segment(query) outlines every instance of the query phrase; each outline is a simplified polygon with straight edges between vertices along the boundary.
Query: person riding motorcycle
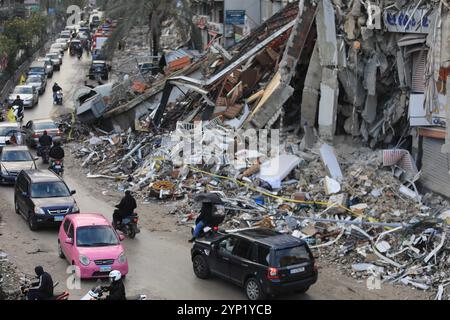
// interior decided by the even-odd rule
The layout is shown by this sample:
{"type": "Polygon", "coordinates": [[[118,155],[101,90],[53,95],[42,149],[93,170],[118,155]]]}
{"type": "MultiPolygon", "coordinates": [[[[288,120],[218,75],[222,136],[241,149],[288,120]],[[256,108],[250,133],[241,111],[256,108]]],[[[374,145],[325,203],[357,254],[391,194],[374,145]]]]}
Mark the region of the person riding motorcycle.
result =
{"type": "Polygon", "coordinates": [[[109,273],[109,276],[110,286],[103,286],[102,288],[107,291],[109,291],[109,295],[105,298],[103,299],[108,300],[126,300],[126,295],[125,286],[124,286],[122,277],[121,272],[117,270],[114,270],[109,273]]]}
{"type": "Polygon", "coordinates": [[[38,150],[39,151],[39,155],[42,155],[42,150],[47,147],[49,148],[52,146],[53,140],[52,142],[52,137],[47,134],[49,133],[45,130],[43,133],[43,135],[39,137],[39,144],[40,146],[38,150]]]}
{"type": "Polygon", "coordinates": [[[126,192],[125,190],[125,195],[121,200],[119,204],[114,207],[118,208],[114,211],[113,216],[113,224],[116,225],[122,222],[122,219],[133,214],[134,211],[137,207],[136,201],[129,190],[127,190],[126,192]]]}
{"type": "Polygon", "coordinates": [[[215,205],[212,203],[203,203],[202,206],[200,213],[195,222],[195,227],[192,238],[188,242],[193,242],[199,235],[200,231],[212,221],[212,217],[216,209],[215,205]]]}
{"type": "Polygon", "coordinates": [[[60,160],[62,161],[65,155],[64,150],[61,146],[61,144],[59,141],[55,141],[49,152],[49,157],[56,160],[60,160]]]}
{"type": "MultiPolygon", "coordinates": [[[[18,108],[17,116],[18,116],[22,115],[23,118],[24,105],[23,101],[18,94],[16,98],[13,102],[12,105],[12,107],[17,106],[18,108]]],[[[16,121],[17,119],[17,117],[16,116],[16,121]]]]}
{"type": "Polygon", "coordinates": [[[51,276],[49,273],[45,272],[42,266],[38,266],[35,268],[35,272],[39,280],[39,281],[32,284],[32,287],[28,291],[27,296],[28,300],[45,300],[49,299],[53,297],[53,281],[51,276]]]}
{"type": "Polygon", "coordinates": [[[55,82],[52,88],[53,95],[53,99],[56,104],[57,95],[58,91],[62,91],[62,88],[55,82]]]}

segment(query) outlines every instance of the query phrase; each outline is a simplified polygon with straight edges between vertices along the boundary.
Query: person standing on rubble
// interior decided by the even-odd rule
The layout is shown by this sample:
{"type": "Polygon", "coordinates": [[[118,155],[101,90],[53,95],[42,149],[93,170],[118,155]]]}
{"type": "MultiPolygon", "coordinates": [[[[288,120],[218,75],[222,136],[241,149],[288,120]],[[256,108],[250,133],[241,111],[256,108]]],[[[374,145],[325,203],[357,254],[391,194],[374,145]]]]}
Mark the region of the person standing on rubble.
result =
{"type": "Polygon", "coordinates": [[[113,225],[116,226],[123,221],[122,220],[122,219],[128,216],[133,214],[134,211],[137,207],[136,201],[132,195],[130,190],[126,190],[128,191],[125,191],[125,195],[121,200],[119,204],[114,207],[118,208],[114,211],[113,216],[113,225]]]}

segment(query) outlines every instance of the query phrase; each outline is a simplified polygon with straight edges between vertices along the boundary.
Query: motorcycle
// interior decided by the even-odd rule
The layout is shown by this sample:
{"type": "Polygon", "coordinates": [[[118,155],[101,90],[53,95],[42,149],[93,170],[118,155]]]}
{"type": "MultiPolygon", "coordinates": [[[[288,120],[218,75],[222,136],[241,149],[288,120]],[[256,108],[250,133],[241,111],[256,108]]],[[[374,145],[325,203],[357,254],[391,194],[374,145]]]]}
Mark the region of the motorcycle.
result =
{"type": "Polygon", "coordinates": [[[54,103],[57,105],[62,105],[63,103],[63,93],[60,89],[59,91],[57,91],[55,95],[55,99],[54,103]]]}
{"type": "Polygon", "coordinates": [[[51,159],[50,163],[49,170],[53,172],[61,177],[63,176],[64,169],[63,162],[62,160],[52,159],[51,159]]]}
{"type": "Polygon", "coordinates": [[[13,107],[12,105],[13,111],[13,113],[15,117],[17,123],[21,124],[23,120],[24,117],[23,108],[20,107],[16,105],[14,105],[13,107]]]}
{"type": "Polygon", "coordinates": [[[50,146],[41,146],[37,148],[39,148],[39,152],[38,156],[41,156],[44,164],[48,164],[49,162],[49,158],[50,146]]]}
{"type": "MultiPolygon", "coordinates": [[[[211,222],[203,227],[199,234],[197,238],[207,238],[214,237],[219,231],[219,225],[224,221],[225,217],[225,215],[221,214],[214,214],[211,218],[211,222]]],[[[195,228],[195,224],[191,229],[191,234],[193,235],[195,228]]]]}
{"type": "Polygon", "coordinates": [[[122,218],[122,222],[115,223],[114,228],[122,232],[131,239],[135,238],[136,234],[140,232],[140,230],[137,225],[138,221],[138,214],[134,213],[133,214],[124,218],[122,218]]]}
{"type": "MultiPolygon", "coordinates": [[[[54,293],[53,297],[52,297],[48,300],[68,300],[70,294],[66,291],[62,292],[54,293]]],[[[22,296],[22,300],[28,300],[28,298],[27,294],[29,290],[31,287],[31,283],[29,283],[21,287],[22,296]]],[[[59,283],[60,282],[55,282],[53,286],[54,289],[59,283]]]]}
{"type": "MultiPolygon", "coordinates": [[[[107,291],[105,287],[99,286],[92,288],[88,293],[81,298],[81,300],[101,300],[103,293],[107,291]]],[[[128,300],[147,300],[147,296],[143,294],[139,294],[139,295],[125,298],[128,300]]]]}

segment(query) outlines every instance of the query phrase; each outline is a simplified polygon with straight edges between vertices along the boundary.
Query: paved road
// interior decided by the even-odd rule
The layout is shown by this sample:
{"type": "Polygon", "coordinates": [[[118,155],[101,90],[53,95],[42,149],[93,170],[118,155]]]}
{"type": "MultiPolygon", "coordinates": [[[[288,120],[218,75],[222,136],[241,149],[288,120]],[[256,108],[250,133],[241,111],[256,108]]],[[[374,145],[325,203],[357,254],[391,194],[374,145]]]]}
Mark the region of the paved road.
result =
{"type": "MultiPolygon", "coordinates": [[[[186,241],[186,235],[169,232],[151,232],[143,230],[134,240],[125,240],[124,242],[129,262],[130,272],[126,280],[126,287],[129,294],[145,293],[152,298],[165,299],[200,299],[204,300],[225,299],[245,299],[242,290],[219,279],[199,280],[194,276],[190,259],[190,246],[186,241]]],[[[60,281],[59,289],[65,289],[67,262],[57,256],[57,229],[34,232],[30,231],[24,219],[13,212],[13,189],[3,185],[0,189],[0,209],[3,215],[0,242],[0,247],[8,252],[11,259],[17,263],[20,269],[32,275],[35,264],[40,264],[50,271],[55,280],[60,281]]],[[[63,88],[65,95],[64,108],[73,108],[71,97],[74,91],[84,80],[89,61],[85,55],[81,61],[66,54],[61,72],[55,72],[53,79],[50,79],[45,93],[40,99],[39,105],[33,109],[24,111],[26,121],[50,116],[60,107],[52,105],[51,87],[55,81],[63,88]]],[[[369,293],[364,285],[335,275],[331,272],[322,272],[319,281],[307,294],[290,296],[290,299],[378,299],[385,297],[384,291],[369,293]]],[[[113,210],[113,204],[102,201],[95,190],[89,189],[86,177],[81,177],[68,170],[65,175],[69,188],[77,190],[76,198],[82,212],[99,212],[110,218],[113,210]]],[[[94,285],[96,281],[82,281],[82,290],[70,290],[71,298],[78,299],[94,285]]],[[[397,296],[397,291],[391,291],[389,298],[406,298],[403,294],[397,296]]]]}

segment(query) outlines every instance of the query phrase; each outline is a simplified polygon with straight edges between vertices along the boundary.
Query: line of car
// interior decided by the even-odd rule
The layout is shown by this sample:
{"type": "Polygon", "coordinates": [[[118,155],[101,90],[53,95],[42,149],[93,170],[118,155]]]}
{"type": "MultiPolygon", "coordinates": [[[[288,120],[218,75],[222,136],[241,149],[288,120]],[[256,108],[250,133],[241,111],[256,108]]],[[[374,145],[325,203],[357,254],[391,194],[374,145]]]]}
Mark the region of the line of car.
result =
{"type": "MultiPolygon", "coordinates": [[[[66,259],[70,264],[78,267],[82,278],[107,277],[111,270],[119,270],[125,276],[128,272],[128,262],[121,242],[125,237],[117,232],[106,218],[100,214],[80,214],[80,209],[74,197],[75,191],[70,189],[61,177],[49,170],[38,169],[36,162],[38,158],[33,156],[30,150],[38,145],[38,141],[44,130],[56,141],[61,140],[61,133],[57,124],[51,119],[30,120],[21,129],[17,123],[0,123],[0,184],[14,185],[14,206],[15,212],[23,217],[32,231],[36,231],[42,227],[59,226],[57,241],[59,257],[66,259]],[[19,145],[10,145],[9,140],[19,131],[23,140],[19,145]]],[[[86,39],[88,28],[83,27],[77,28],[67,27],[61,33],[59,38],[52,44],[48,53],[31,64],[25,84],[17,86],[9,98],[10,106],[19,94],[24,103],[24,107],[31,108],[38,104],[40,94],[44,94],[47,83],[47,79],[52,77],[55,70],[60,70],[63,56],[66,50],[70,50],[71,40],[82,33],[86,39]]],[[[79,46],[79,41],[73,41],[79,46]]]]}

